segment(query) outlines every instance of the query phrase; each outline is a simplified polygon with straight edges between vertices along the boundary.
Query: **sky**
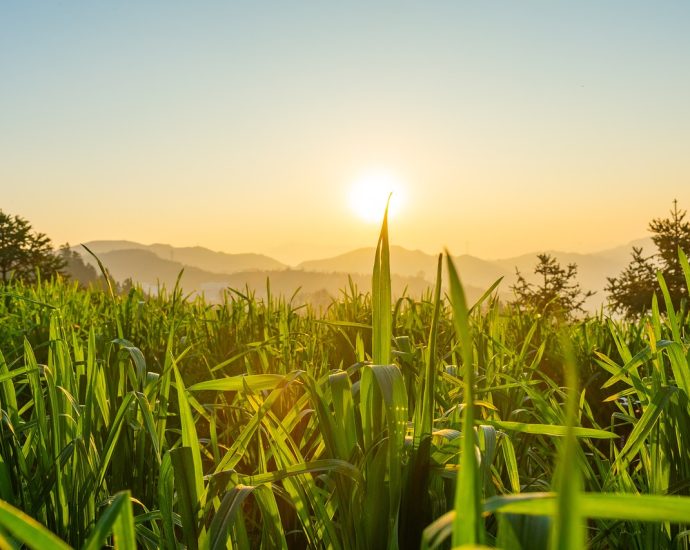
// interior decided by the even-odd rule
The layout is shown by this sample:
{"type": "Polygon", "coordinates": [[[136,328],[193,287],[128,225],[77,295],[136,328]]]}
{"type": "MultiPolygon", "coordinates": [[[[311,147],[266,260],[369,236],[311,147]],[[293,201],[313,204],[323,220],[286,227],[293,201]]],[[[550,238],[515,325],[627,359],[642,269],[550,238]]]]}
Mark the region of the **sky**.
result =
{"type": "Polygon", "coordinates": [[[675,197],[683,209],[690,204],[690,1],[583,0],[335,2],[7,1],[0,4],[0,210],[26,218],[56,244],[115,239],[202,246],[231,253],[258,252],[292,263],[376,244],[379,229],[365,188],[393,189],[392,242],[409,248],[497,258],[550,249],[584,253],[616,246],[646,235],[648,221],[667,214],[675,197]]]}

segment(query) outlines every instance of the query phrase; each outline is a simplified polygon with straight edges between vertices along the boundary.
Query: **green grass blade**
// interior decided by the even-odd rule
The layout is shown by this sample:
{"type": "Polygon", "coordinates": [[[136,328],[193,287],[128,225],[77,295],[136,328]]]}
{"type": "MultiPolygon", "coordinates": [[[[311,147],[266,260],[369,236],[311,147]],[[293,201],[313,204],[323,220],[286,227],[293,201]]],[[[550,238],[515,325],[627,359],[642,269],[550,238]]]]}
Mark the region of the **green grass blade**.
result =
{"type": "Polygon", "coordinates": [[[521,422],[496,420],[482,419],[480,424],[485,424],[508,431],[523,433],[560,437],[564,437],[571,433],[576,437],[595,439],[616,439],[620,437],[616,434],[606,430],[590,428],[574,427],[570,432],[568,426],[549,424],[525,423],[521,422]]]}
{"type": "MultiPolygon", "coordinates": [[[[672,523],[686,524],[690,522],[690,497],[684,496],[649,495],[614,493],[595,493],[587,492],[580,495],[580,505],[583,517],[595,519],[672,523]]],[[[552,493],[523,493],[519,495],[500,496],[487,499],[484,504],[484,514],[499,513],[553,516],[556,512],[556,495],[552,493]]]]}
{"type": "Polygon", "coordinates": [[[565,377],[567,386],[566,413],[566,434],[562,442],[558,457],[558,462],[554,477],[554,484],[557,491],[556,515],[552,525],[551,547],[567,550],[582,550],[585,546],[586,535],[584,518],[581,507],[582,478],[578,458],[578,444],[574,431],[578,416],[578,377],[576,360],[571,344],[564,332],[559,336],[564,354],[565,377]]]}
{"type": "Polygon", "coordinates": [[[429,499],[429,480],[433,422],[436,392],[437,366],[437,345],[441,307],[441,296],[443,255],[438,255],[436,280],[433,297],[433,310],[427,348],[424,353],[424,372],[420,375],[416,390],[413,426],[414,431],[412,455],[409,461],[401,511],[401,526],[400,541],[403,548],[419,548],[422,531],[432,518],[429,499]]]}
{"type": "Polygon", "coordinates": [[[123,503],[113,527],[114,549],[127,550],[137,547],[135,533],[135,527],[131,500],[129,490],[117,496],[116,498],[123,498],[123,503]]]}
{"type": "Polygon", "coordinates": [[[273,389],[285,380],[285,376],[276,374],[257,374],[255,375],[240,375],[232,377],[214,379],[197,383],[189,387],[188,391],[192,392],[201,391],[221,391],[226,392],[235,391],[239,392],[244,390],[245,385],[254,391],[268,390],[273,389]]]}
{"type": "Polygon", "coordinates": [[[681,342],[680,328],[672,299],[670,293],[662,273],[658,271],[657,275],[657,279],[663,294],[664,301],[666,308],[666,315],[672,331],[673,340],[677,342],[681,342]]]}
{"type": "Polygon", "coordinates": [[[174,475],[172,462],[170,453],[166,453],[163,458],[160,466],[157,491],[158,503],[161,514],[161,519],[163,530],[163,539],[167,548],[176,548],[177,542],[175,535],[173,518],[174,498],[174,475]]]}
{"type": "Polygon", "coordinates": [[[372,281],[372,322],[373,330],[372,353],[373,364],[384,365],[391,363],[392,322],[391,317],[391,289],[388,222],[388,205],[387,203],[375,256],[372,281]]]}
{"type": "Polygon", "coordinates": [[[190,405],[181,376],[175,364],[173,363],[173,371],[175,379],[175,384],[177,392],[180,421],[182,432],[182,442],[183,446],[188,448],[191,454],[193,467],[192,470],[193,479],[195,484],[195,494],[198,499],[204,492],[203,474],[201,458],[201,448],[198,437],[195,424],[190,405]]]}
{"type": "Polygon", "coordinates": [[[504,277],[502,276],[493,283],[482,295],[474,304],[469,310],[470,314],[482,305],[491,294],[493,293],[503,280],[504,277]]]}
{"type": "Polygon", "coordinates": [[[103,513],[94,527],[83,547],[82,550],[99,550],[106,545],[111,535],[116,535],[116,544],[115,548],[135,548],[136,544],[132,546],[134,533],[132,511],[129,491],[124,491],[116,495],[110,504],[103,513]]]}
{"type": "Polygon", "coordinates": [[[211,550],[225,550],[227,546],[227,541],[230,531],[230,526],[235,518],[241,510],[242,502],[252,493],[255,488],[251,486],[241,485],[237,485],[225,494],[217,511],[214,516],[209,529],[209,537],[208,548],[211,550]]]}
{"type": "Polygon", "coordinates": [[[611,468],[612,472],[616,472],[625,469],[641,448],[660,416],[667,406],[671,398],[678,390],[676,387],[666,387],[660,389],[654,396],[649,404],[645,407],[641,417],[638,419],[623,448],[620,452],[611,468]]]}
{"type": "MultiPolygon", "coordinates": [[[[362,430],[369,433],[370,448],[374,454],[372,468],[380,470],[380,475],[374,475],[372,471],[367,472],[368,484],[367,494],[376,493],[382,498],[388,493],[387,511],[387,544],[389,548],[397,548],[399,508],[402,494],[402,479],[403,447],[407,417],[407,394],[400,369],[394,365],[373,365],[364,367],[360,384],[362,420],[362,430]],[[381,427],[385,418],[385,434],[381,427]]],[[[365,521],[370,522],[374,521],[375,510],[367,510],[365,521]]],[[[378,518],[376,527],[380,530],[380,520],[378,518]]],[[[365,503],[373,508],[373,501],[365,503]]]]}
{"type": "Polygon", "coordinates": [[[174,484],[177,494],[177,504],[182,523],[183,536],[188,550],[197,550],[199,536],[198,517],[200,509],[195,472],[193,453],[189,447],[184,446],[172,450],[169,454],[171,459],[174,472],[174,484]]]}
{"type": "Polygon", "coordinates": [[[688,262],[688,258],[686,254],[683,250],[679,249],[678,254],[679,252],[679,258],[680,262],[683,272],[686,284],[686,288],[690,295],[690,263],[688,262]]]}
{"type": "Polygon", "coordinates": [[[458,512],[453,525],[453,546],[468,544],[481,544],[484,540],[484,529],[480,508],[481,498],[479,480],[479,471],[475,451],[474,418],[474,380],[473,343],[465,294],[450,254],[446,253],[449,281],[450,300],[453,313],[453,322],[457,339],[461,347],[463,366],[463,378],[464,398],[463,435],[460,468],[455,497],[455,510],[458,512]]]}
{"type": "Polygon", "coordinates": [[[13,535],[13,537],[27,546],[35,550],[53,549],[58,550],[69,550],[71,547],[53,534],[44,526],[20,510],[10,505],[6,502],[0,500],[0,527],[13,535]]]}

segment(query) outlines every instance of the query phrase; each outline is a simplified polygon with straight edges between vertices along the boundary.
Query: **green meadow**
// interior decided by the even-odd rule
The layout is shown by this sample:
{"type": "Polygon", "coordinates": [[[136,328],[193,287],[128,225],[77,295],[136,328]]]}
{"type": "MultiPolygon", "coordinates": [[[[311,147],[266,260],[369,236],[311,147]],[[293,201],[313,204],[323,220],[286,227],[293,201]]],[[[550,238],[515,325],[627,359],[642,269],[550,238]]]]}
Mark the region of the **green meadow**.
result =
{"type": "MultiPolygon", "coordinates": [[[[84,288],[59,278],[30,284],[10,282],[0,288],[0,548],[168,548],[206,549],[239,548],[417,549],[498,547],[507,549],[682,548],[690,547],[690,356],[687,340],[690,317],[685,302],[676,309],[660,276],[661,304],[655,297],[650,313],[631,321],[600,316],[563,320],[498,302],[495,284],[475,303],[467,303],[459,274],[450,258],[440,256],[435,287],[423,296],[391,299],[388,225],[385,217],[372,270],[372,292],[363,293],[352,283],[327,309],[317,311],[278,295],[259,300],[250,293],[228,290],[221,305],[211,305],[176,288],[148,296],[135,286],[127,294],[84,288]]],[[[680,251],[686,282],[690,284],[690,265],[680,251]]]]}

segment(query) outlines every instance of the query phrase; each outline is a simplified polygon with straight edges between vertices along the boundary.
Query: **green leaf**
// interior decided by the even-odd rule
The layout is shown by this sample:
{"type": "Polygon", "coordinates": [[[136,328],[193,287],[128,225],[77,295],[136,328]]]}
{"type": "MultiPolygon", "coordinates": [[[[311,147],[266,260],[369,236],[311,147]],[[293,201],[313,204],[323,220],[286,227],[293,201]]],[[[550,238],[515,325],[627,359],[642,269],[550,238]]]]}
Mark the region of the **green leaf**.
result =
{"type": "Polygon", "coordinates": [[[182,445],[187,448],[191,454],[193,466],[192,471],[193,478],[195,485],[195,497],[199,497],[204,493],[203,473],[201,459],[201,449],[193,416],[191,410],[189,400],[186,394],[184,383],[175,363],[173,362],[173,371],[175,379],[175,384],[177,392],[180,421],[182,432],[182,445]]]}
{"type": "MultiPolygon", "coordinates": [[[[483,419],[475,424],[485,424],[509,431],[532,434],[562,437],[568,435],[568,427],[563,425],[526,423],[513,421],[493,420],[483,419]]],[[[609,431],[598,429],[578,427],[574,427],[572,432],[576,437],[596,439],[618,439],[618,435],[609,431]]]]}
{"type": "Polygon", "coordinates": [[[182,522],[182,529],[185,542],[189,550],[197,550],[199,537],[198,516],[200,508],[195,475],[193,453],[189,447],[183,446],[170,451],[170,456],[174,473],[174,483],[177,493],[177,503],[182,522]]]}
{"type": "Polygon", "coordinates": [[[163,531],[163,539],[167,548],[176,548],[177,542],[174,531],[173,512],[174,486],[174,478],[173,467],[170,453],[166,453],[162,459],[159,472],[157,493],[163,531]]]}
{"type": "Polygon", "coordinates": [[[237,485],[225,494],[217,511],[214,516],[209,529],[209,539],[208,548],[211,550],[225,550],[231,524],[241,509],[242,504],[247,497],[254,491],[255,487],[243,485],[237,485]]]}
{"type": "Polygon", "coordinates": [[[135,526],[132,508],[132,504],[129,491],[125,491],[123,498],[123,503],[113,527],[114,549],[127,550],[136,548],[135,526]]]}
{"type": "Polygon", "coordinates": [[[565,377],[568,391],[566,402],[566,434],[560,445],[556,469],[552,483],[557,492],[556,513],[552,526],[551,547],[567,550],[580,550],[585,548],[586,534],[586,527],[581,506],[582,476],[578,459],[579,449],[575,434],[575,426],[578,419],[579,396],[577,364],[571,342],[563,329],[559,335],[560,342],[564,357],[565,377]]]}
{"type": "Polygon", "coordinates": [[[663,387],[653,397],[651,402],[646,406],[642,415],[637,421],[624,446],[620,452],[611,468],[612,472],[624,470],[636,455],[645,442],[646,439],[661,414],[666,407],[673,394],[679,390],[675,387],[663,387]]]}
{"type": "Polygon", "coordinates": [[[257,375],[242,375],[216,379],[200,382],[189,387],[188,391],[192,392],[201,391],[220,391],[229,392],[231,391],[240,392],[244,390],[245,386],[255,391],[268,390],[273,389],[285,380],[285,376],[276,374],[261,374],[257,375]]]}
{"type": "Polygon", "coordinates": [[[13,537],[27,546],[35,550],[53,549],[58,550],[70,550],[71,547],[49,531],[48,529],[32,518],[20,510],[8,504],[8,503],[0,499],[0,527],[13,535],[13,537]]]}
{"type": "Polygon", "coordinates": [[[112,533],[115,537],[116,548],[135,548],[133,521],[131,503],[131,497],[129,491],[124,491],[116,494],[110,504],[105,510],[94,527],[81,550],[99,550],[108,544],[108,540],[112,533]]]}
{"type": "MultiPolygon", "coordinates": [[[[690,497],[682,496],[628,494],[618,493],[589,493],[581,493],[580,504],[584,516],[591,519],[655,522],[666,522],[686,524],[690,521],[690,497]]],[[[505,513],[553,516],[556,510],[556,493],[523,493],[516,495],[493,497],[486,500],[484,506],[484,513],[505,513]]]]}

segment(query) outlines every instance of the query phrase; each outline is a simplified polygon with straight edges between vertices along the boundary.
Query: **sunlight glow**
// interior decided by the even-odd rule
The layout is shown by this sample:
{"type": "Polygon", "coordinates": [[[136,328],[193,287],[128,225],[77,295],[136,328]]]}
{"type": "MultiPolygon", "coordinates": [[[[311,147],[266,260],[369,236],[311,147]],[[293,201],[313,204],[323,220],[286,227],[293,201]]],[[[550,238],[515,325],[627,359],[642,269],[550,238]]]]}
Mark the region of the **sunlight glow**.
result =
{"type": "Polygon", "coordinates": [[[392,193],[389,210],[389,217],[393,219],[399,212],[404,202],[405,195],[402,181],[394,174],[387,170],[372,170],[362,174],[352,182],[349,194],[349,204],[352,211],[365,221],[378,224],[382,219],[388,197],[392,193]]]}

